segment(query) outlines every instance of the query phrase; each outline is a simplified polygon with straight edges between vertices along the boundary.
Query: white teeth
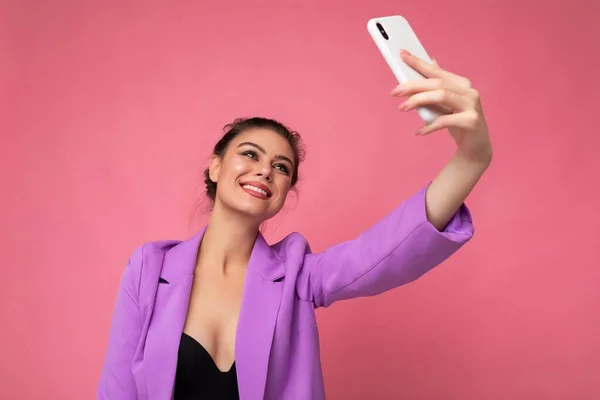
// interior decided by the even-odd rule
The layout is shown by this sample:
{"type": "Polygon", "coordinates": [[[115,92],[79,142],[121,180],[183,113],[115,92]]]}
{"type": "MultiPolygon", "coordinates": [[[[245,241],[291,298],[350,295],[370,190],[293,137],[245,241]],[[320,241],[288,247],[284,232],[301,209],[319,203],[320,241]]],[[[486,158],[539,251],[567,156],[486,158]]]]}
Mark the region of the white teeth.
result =
{"type": "Polygon", "coordinates": [[[267,192],[265,190],[255,187],[251,185],[243,185],[243,188],[252,190],[259,193],[263,194],[264,196],[268,196],[267,192]]]}

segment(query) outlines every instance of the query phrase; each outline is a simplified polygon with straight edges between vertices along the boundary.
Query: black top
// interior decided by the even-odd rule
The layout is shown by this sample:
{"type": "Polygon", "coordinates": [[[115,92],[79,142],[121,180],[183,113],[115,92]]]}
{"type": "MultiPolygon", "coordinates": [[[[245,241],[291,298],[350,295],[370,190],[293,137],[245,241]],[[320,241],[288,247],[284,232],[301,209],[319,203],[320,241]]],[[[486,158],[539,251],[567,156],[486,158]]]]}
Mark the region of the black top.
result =
{"type": "Polygon", "coordinates": [[[200,343],[183,332],[181,339],[178,354],[174,394],[174,400],[208,399],[231,400],[239,400],[238,386],[237,383],[235,361],[229,371],[223,372],[219,370],[211,356],[200,343]]]}

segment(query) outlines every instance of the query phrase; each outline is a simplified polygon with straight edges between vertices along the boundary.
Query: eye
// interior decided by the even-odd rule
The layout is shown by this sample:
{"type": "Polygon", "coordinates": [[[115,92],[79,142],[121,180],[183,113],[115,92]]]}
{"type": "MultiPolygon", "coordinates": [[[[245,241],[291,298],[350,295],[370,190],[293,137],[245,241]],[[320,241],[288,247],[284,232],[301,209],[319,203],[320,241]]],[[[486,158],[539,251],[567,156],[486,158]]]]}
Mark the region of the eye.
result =
{"type": "Polygon", "coordinates": [[[289,169],[286,165],[282,164],[277,164],[274,166],[277,170],[278,169],[287,175],[289,174],[289,169]]]}
{"type": "Polygon", "coordinates": [[[245,151],[241,154],[243,155],[253,159],[257,159],[258,158],[256,152],[251,150],[246,150],[248,151],[245,151]]]}

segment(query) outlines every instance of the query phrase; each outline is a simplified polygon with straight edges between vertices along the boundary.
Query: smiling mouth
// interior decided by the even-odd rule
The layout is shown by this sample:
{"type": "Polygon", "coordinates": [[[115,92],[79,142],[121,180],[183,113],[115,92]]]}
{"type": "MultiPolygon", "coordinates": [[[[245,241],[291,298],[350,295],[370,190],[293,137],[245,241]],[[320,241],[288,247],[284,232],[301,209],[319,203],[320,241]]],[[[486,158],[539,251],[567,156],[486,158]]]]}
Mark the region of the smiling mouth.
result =
{"type": "Polygon", "coordinates": [[[250,184],[242,184],[241,187],[248,193],[256,197],[265,199],[269,198],[273,195],[272,194],[268,188],[263,188],[250,184]]]}

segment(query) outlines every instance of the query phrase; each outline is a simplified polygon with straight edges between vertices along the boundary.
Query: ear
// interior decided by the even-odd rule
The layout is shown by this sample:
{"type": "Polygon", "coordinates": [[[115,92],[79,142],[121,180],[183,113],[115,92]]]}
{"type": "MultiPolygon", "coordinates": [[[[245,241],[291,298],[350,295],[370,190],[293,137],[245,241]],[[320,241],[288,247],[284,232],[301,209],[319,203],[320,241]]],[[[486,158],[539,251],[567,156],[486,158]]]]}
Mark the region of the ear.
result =
{"type": "Polygon", "coordinates": [[[209,166],[209,175],[210,179],[214,182],[218,182],[218,178],[221,164],[221,158],[215,155],[214,154],[211,158],[209,166]]]}

